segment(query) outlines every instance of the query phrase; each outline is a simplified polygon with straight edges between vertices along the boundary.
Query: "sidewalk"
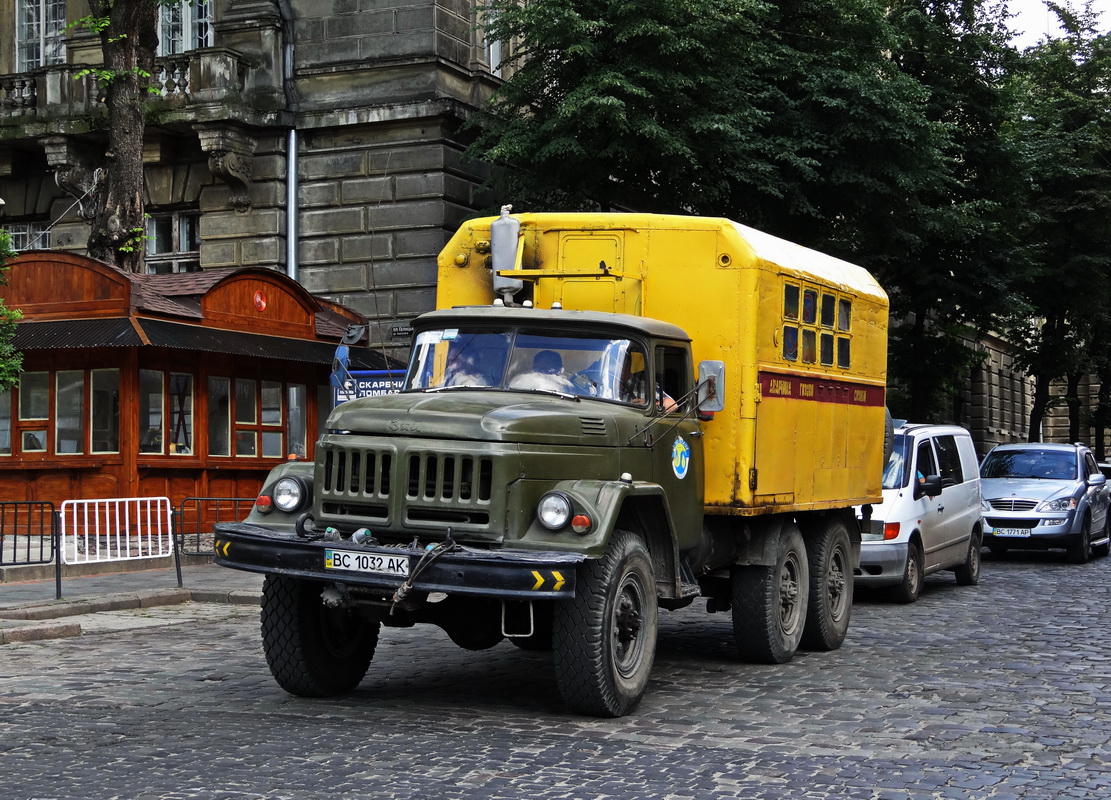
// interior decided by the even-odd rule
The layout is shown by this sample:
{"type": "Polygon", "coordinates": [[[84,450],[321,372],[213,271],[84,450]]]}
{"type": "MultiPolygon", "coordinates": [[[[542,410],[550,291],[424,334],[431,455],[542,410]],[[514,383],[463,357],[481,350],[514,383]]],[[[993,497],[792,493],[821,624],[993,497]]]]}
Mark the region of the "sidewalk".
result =
{"type": "Polygon", "coordinates": [[[182,566],[182,587],[178,587],[177,574],[173,567],[66,577],[62,581],[62,599],[57,600],[55,578],[43,579],[40,572],[28,572],[32,580],[0,583],[0,644],[81,635],[78,616],[105,611],[169,605],[190,602],[259,604],[264,576],[208,564],[182,566]]]}

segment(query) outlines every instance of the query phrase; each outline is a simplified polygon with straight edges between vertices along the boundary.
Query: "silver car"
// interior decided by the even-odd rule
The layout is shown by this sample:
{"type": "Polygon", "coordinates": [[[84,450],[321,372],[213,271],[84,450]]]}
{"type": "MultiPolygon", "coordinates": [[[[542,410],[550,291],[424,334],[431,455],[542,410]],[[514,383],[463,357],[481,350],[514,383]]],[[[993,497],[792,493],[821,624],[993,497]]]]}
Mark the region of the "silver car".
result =
{"type": "Polygon", "coordinates": [[[1111,550],[1111,516],[1108,512],[1111,494],[1105,477],[1090,450],[1078,444],[1027,443],[1000,445],[992,449],[981,464],[981,488],[984,512],[984,544],[996,553],[1012,548],[1035,549],[1064,548],[1074,563],[1085,563],[1091,555],[1106,556],[1111,550]]]}

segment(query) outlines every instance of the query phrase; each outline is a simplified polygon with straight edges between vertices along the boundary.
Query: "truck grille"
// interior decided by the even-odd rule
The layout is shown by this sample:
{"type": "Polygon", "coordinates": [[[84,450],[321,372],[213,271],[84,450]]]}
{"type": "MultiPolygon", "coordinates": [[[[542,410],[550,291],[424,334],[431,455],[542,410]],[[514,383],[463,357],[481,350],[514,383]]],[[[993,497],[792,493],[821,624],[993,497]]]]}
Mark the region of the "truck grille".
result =
{"type": "Polygon", "coordinates": [[[333,442],[321,442],[318,451],[316,489],[324,522],[341,521],[347,525],[365,524],[380,531],[386,528],[397,531],[402,528],[444,529],[448,526],[489,527],[495,482],[495,460],[492,456],[423,449],[406,450],[402,442],[372,446],[346,446],[333,442]]]}

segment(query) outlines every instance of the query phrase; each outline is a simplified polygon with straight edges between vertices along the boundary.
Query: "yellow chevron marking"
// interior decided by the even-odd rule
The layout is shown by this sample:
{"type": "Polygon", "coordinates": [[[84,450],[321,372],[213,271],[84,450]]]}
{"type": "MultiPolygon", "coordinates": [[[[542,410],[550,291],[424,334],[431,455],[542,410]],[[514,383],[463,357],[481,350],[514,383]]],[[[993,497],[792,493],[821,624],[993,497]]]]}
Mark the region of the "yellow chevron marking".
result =
{"type": "Polygon", "coordinates": [[[559,571],[552,571],[552,575],[556,582],[552,590],[557,591],[561,589],[565,582],[565,580],[559,571]]]}
{"type": "Polygon", "coordinates": [[[532,588],[534,590],[540,589],[544,582],[544,577],[537,571],[534,570],[530,573],[536,578],[536,582],[532,588]]]}

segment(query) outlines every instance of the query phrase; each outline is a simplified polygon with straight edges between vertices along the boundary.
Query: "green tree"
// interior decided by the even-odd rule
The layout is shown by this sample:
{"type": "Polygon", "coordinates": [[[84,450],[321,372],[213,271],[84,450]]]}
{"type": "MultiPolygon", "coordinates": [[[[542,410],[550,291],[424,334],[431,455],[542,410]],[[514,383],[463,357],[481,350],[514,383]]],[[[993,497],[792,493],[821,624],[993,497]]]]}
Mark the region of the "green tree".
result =
{"type": "Polygon", "coordinates": [[[519,207],[537,210],[598,205],[605,209],[622,206],[661,212],[715,213],[727,205],[736,184],[756,187],[772,180],[778,153],[753,131],[766,121],[766,112],[750,100],[764,88],[755,80],[751,65],[766,59],[754,13],[759,0],[546,0],[540,3],[494,0],[484,7],[487,39],[513,42],[512,76],[500,87],[485,112],[471,155],[499,168],[501,198],[512,197],[519,207]]]}
{"type": "MultiPolygon", "coordinates": [[[[4,302],[0,299],[0,391],[5,391],[13,386],[18,380],[22,367],[22,354],[14,349],[13,343],[17,324],[23,315],[17,310],[7,308],[4,302]]],[[[6,284],[7,263],[18,254],[11,247],[11,240],[8,231],[0,229],[0,283],[6,284]]]]}
{"type": "Polygon", "coordinates": [[[902,0],[891,5],[891,19],[903,36],[894,57],[901,69],[929,91],[924,111],[929,119],[947,126],[949,134],[945,160],[948,179],[942,194],[929,194],[918,241],[898,268],[884,271],[896,316],[902,321],[891,330],[891,372],[896,387],[891,405],[915,420],[961,419],[958,406],[972,366],[981,358],[974,341],[1024,306],[1013,285],[1028,269],[1016,236],[1017,223],[1025,214],[1023,183],[1016,150],[1004,132],[1015,111],[1007,79],[1019,56],[1012,48],[1004,10],[988,0],[902,0]]]}
{"type": "MultiPolygon", "coordinates": [[[[1061,38],[1042,42],[1026,52],[1024,68],[1014,74],[1020,110],[1010,132],[1024,160],[1030,188],[1026,199],[1033,213],[1021,228],[1022,242],[1036,268],[1023,285],[1030,312],[1012,326],[1009,337],[1019,347],[1018,362],[1034,378],[1035,388],[1029,423],[1031,441],[1039,438],[1046,411],[1052,401],[1050,387],[1055,380],[1100,369],[1106,333],[1111,327],[1108,309],[1111,304],[1111,110],[1106,99],[1111,95],[1111,36],[1098,34],[1096,15],[1088,2],[1079,11],[1050,3],[1065,32],[1061,38]]],[[[1079,431],[1078,407],[1073,405],[1071,426],[1079,431]]]]}
{"type": "Polygon", "coordinates": [[[102,90],[107,111],[107,146],[101,178],[94,195],[94,210],[87,248],[89,255],[132,272],[139,271],[142,265],[144,220],[144,172],[142,154],[147,111],[145,105],[151,91],[157,45],[158,6],[168,0],[89,0],[91,15],[77,23],[99,34],[103,58],[102,66],[91,70],[102,90]]]}

